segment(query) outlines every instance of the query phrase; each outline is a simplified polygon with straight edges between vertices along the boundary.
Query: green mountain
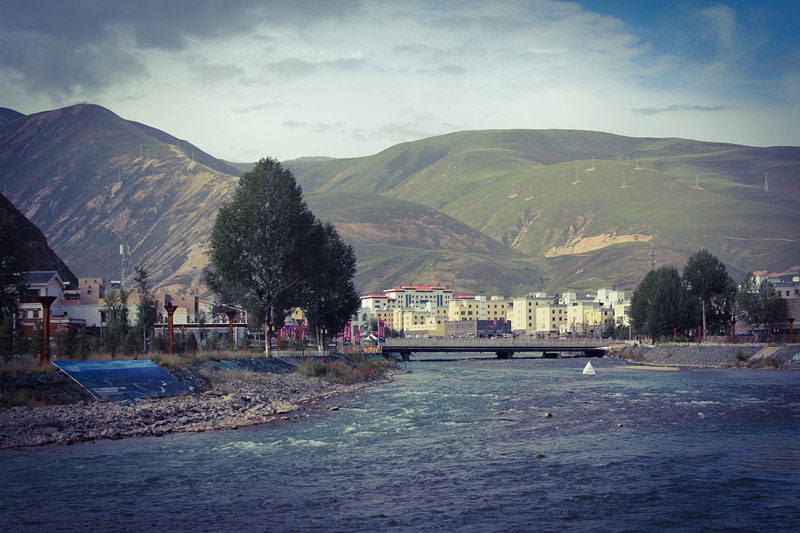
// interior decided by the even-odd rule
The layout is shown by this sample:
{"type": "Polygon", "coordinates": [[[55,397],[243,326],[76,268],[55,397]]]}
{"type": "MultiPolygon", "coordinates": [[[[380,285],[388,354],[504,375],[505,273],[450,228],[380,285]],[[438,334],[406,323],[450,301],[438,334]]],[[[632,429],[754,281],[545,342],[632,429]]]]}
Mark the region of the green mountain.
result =
{"type": "Polygon", "coordinates": [[[736,274],[754,268],[779,269],[796,262],[800,249],[797,225],[800,220],[800,147],[759,148],[675,139],[640,139],[595,132],[556,130],[495,130],[462,132],[398,145],[370,157],[326,161],[303,160],[288,162],[306,191],[368,193],[424,204],[449,215],[534,260],[553,287],[634,286],[649,267],[652,248],[659,263],[681,265],[687,256],[704,246],[720,257],[736,274]],[[768,192],[764,191],[764,172],[768,172],[768,192]]]}
{"type": "MultiPolygon", "coordinates": [[[[800,147],[759,148],[675,139],[632,138],[596,132],[557,130],[493,130],[461,132],[398,145],[366,158],[304,158],[286,162],[302,186],[311,209],[321,218],[333,221],[345,239],[354,244],[358,260],[357,287],[365,292],[403,283],[445,283],[458,290],[514,295],[544,288],[551,290],[635,287],[654,261],[681,266],[689,255],[704,246],[720,257],[736,276],[753,269],[782,270],[797,263],[800,252],[798,225],[800,221],[800,147]]],[[[200,282],[208,239],[219,205],[229,198],[241,174],[253,165],[220,161],[187,142],[143,124],[125,120],[98,105],[83,104],[26,116],[9,109],[0,109],[0,171],[2,190],[15,206],[43,231],[54,250],[81,276],[119,277],[119,244],[131,246],[130,266],[145,266],[157,286],[171,290],[204,290],[200,282]]]]}

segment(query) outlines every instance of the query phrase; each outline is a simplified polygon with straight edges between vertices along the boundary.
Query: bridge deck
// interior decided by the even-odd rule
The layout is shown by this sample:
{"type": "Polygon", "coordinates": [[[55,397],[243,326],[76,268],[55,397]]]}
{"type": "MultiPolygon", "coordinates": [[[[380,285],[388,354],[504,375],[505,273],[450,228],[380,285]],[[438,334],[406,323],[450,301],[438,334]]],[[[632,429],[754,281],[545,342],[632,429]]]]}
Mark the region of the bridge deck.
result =
{"type": "Polygon", "coordinates": [[[389,353],[418,352],[573,352],[606,350],[611,342],[607,340],[573,339],[515,339],[505,338],[483,339],[440,339],[436,338],[422,339],[407,339],[386,339],[382,352],[389,353]]]}

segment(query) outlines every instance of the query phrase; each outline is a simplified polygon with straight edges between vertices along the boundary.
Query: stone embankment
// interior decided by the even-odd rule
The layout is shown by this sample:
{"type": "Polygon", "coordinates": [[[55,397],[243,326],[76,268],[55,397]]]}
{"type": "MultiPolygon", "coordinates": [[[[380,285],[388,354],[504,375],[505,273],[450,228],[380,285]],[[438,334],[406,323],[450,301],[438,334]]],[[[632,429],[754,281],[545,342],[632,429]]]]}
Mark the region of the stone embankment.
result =
{"type": "Polygon", "coordinates": [[[661,344],[654,346],[628,346],[613,353],[614,356],[625,358],[631,362],[648,365],[671,366],[706,367],[754,366],[767,367],[784,367],[793,353],[800,352],[800,347],[794,346],[788,346],[778,349],[768,349],[766,344],[739,344],[735,345],[727,344],[661,344]]]}
{"type": "MultiPolygon", "coordinates": [[[[170,370],[175,377],[194,390],[194,394],[176,397],[132,400],[116,402],[81,400],[76,403],[38,407],[13,407],[0,410],[0,449],[51,444],[68,444],[99,439],[114,439],[137,436],[157,436],[181,432],[195,432],[238,428],[306,416],[309,409],[336,409],[337,405],[324,405],[334,396],[353,392],[377,382],[368,382],[351,385],[340,385],[314,378],[305,378],[295,374],[229,370],[210,362],[170,370]]],[[[76,391],[76,398],[86,398],[76,391]]]]}

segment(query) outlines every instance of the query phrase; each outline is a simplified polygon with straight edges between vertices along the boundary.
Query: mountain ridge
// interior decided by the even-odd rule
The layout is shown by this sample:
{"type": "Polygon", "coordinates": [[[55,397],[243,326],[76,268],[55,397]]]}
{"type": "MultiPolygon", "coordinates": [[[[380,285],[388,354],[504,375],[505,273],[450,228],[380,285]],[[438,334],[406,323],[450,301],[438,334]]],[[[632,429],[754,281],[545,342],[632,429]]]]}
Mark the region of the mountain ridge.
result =
{"type": "MultiPolygon", "coordinates": [[[[800,219],[800,147],[757,147],[676,139],[638,138],[576,130],[514,130],[463,131],[401,144],[362,158],[307,157],[284,162],[295,174],[310,207],[320,218],[331,220],[356,249],[358,260],[357,286],[364,292],[404,283],[448,283],[458,289],[510,295],[544,289],[633,288],[650,267],[650,251],[655,249],[659,264],[680,264],[701,246],[721,257],[735,275],[757,268],[777,270],[795,262],[800,253],[795,227],[800,219]],[[763,191],[761,172],[769,172],[769,191],[763,191]]],[[[145,266],[157,286],[170,290],[204,290],[201,279],[208,239],[218,206],[230,196],[239,178],[252,164],[225,162],[163,131],[120,117],[101,106],[80,105],[28,115],[8,113],[11,119],[0,126],[0,169],[12,203],[44,230],[54,249],[82,275],[112,276],[119,269],[119,243],[131,245],[131,264],[145,266]]]]}

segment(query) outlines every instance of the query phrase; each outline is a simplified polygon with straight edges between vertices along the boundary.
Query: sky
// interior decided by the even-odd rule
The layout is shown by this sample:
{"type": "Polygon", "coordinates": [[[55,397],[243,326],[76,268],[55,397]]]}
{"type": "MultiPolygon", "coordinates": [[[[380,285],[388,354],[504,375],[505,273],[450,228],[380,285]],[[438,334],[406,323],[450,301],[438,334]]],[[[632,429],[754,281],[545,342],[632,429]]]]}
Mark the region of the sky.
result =
{"type": "Polygon", "coordinates": [[[800,144],[800,1],[686,1],[519,1],[195,0],[0,0],[0,105],[28,114],[88,101],[108,108],[122,117],[151,125],[192,143],[218,158],[245,163],[267,156],[284,160],[306,156],[354,157],[374,154],[395,144],[456,131],[482,129],[584,129],[641,137],[675,137],[763,146],[800,144]]]}

